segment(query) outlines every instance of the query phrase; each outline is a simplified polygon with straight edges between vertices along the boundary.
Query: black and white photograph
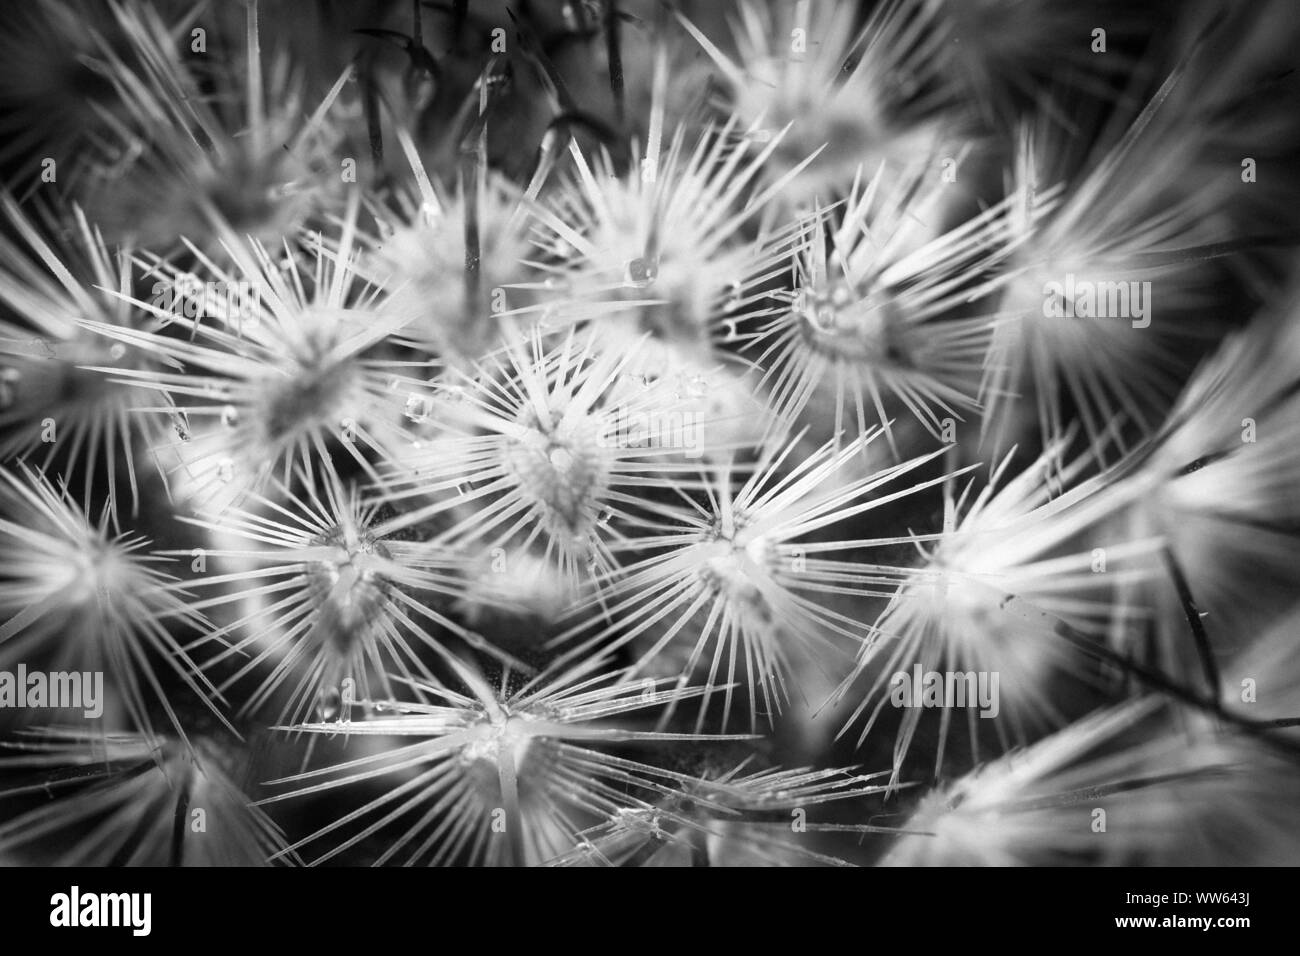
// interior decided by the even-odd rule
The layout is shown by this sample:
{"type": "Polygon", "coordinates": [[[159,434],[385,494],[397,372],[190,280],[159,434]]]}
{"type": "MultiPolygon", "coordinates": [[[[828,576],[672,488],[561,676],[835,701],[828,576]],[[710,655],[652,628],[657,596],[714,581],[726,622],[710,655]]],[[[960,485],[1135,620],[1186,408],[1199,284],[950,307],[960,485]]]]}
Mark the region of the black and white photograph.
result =
{"type": "Polygon", "coordinates": [[[1300,865],[1300,6],[1286,0],[25,0],[0,8],[0,864],[62,887],[30,923],[150,934],[148,900],[57,872],[278,867],[277,888],[308,867],[1056,868],[1132,875],[1089,908],[1099,926],[1186,928],[1241,940],[1253,913],[1245,883],[1219,870],[1300,865]],[[1161,883],[1139,870],[1197,867],[1161,883]]]}

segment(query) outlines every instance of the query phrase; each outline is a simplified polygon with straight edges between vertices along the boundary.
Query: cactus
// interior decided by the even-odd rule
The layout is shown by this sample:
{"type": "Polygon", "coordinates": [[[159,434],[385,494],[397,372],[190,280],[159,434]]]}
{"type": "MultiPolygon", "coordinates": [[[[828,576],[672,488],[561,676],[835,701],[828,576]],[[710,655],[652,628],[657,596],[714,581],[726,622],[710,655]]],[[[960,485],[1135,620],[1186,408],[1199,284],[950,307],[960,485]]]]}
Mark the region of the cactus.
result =
{"type": "Polygon", "coordinates": [[[1300,863],[1294,597],[1300,544],[1295,398],[1300,380],[1294,35],[1284,0],[1253,5],[984,0],[733,0],[443,4],[36,0],[7,14],[0,50],[0,847],[0,859],[30,864],[539,866],[1300,863]]]}

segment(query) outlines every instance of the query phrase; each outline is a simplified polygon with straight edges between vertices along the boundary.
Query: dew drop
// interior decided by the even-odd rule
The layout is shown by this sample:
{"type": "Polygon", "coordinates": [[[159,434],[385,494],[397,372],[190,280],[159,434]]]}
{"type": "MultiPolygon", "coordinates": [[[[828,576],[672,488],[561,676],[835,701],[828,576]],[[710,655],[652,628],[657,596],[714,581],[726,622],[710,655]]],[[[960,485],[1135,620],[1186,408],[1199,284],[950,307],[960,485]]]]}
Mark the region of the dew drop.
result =
{"type": "Polygon", "coordinates": [[[237,427],[239,420],[239,414],[238,409],[231,405],[226,405],[221,412],[221,421],[223,425],[229,428],[233,428],[237,427]]]}
{"type": "Polygon", "coordinates": [[[320,720],[327,721],[338,719],[341,708],[341,696],[338,688],[330,688],[321,692],[317,702],[317,714],[320,720]]]}
{"type": "Polygon", "coordinates": [[[625,287],[634,288],[646,288],[654,282],[658,274],[659,264],[657,259],[647,260],[641,256],[628,262],[625,270],[624,283],[625,287]]]}
{"type": "Polygon", "coordinates": [[[413,394],[408,397],[404,412],[405,417],[414,422],[423,422],[429,420],[429,410],[427,397],[413,394]]]}
{"type": "Polygon", "coordinates": [[[549,459],[551,464],[557,471],[566,472],[572,467],[574,460],[572,453],[566,449],[561,447],[557,447],[550,452],[549,459]]]}

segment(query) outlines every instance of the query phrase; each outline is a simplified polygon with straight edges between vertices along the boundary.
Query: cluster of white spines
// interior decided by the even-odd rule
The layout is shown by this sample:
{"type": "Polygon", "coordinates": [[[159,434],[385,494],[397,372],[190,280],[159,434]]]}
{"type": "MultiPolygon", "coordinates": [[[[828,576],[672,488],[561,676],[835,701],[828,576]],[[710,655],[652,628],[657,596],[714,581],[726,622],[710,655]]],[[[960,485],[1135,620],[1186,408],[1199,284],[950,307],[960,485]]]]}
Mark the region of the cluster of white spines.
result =
{"type": "MultiPolygon", "coordinates": [[[[15,770],[102,762],[102,805],[117,818],[156,813],[165,787],[205,795],[239,833],[223,860],[327,860],[364,850],[375,863],[606,864],[721,860],[841,863],[827,836],[882,827],[804,821],[807,811],[930,782],[887,862],[1175,861],[1182,827],[1213,827],[1206,809],[1223,789],[1273,810],[1267,789],[1239,779],[1252,759],[1285,791],[1300,781],[1283,704],[1258,717],[1232,704],[1253,668],[1295,670],[1276,635],[1248,640],[1292,583],[1298,529],[1287,489],[1300,472],[1291,421],[1300,364],[1294,303],[1283,300],[1192,375],[1190,355],[1222,326],[1206,309],[1240,236],[1220,234],[1233,191],[1210,160],[1220,142],[1175,111],[1196,47],[1152,94],[1103,102],[1083,82],[1027,109],[999,85],[1041,68],[1031,29],[973,47],[967,16],[936,0],[888,0],[863,24],[853,3],[739,4],[730,40],[660,12],[653,33],[646,128],[595,148],[548,131],[535,173],[520,186],[488,172],[484,153],[502,83],[492,59],[466,100],[455,185],[408,122],[422,107],[377,93],[359,67],[326,78],[315,101],[285,49],[264,56],[260,3],[248,2],[242,59],[204,78],[175,49],[180,30],[141,3],[116,3],[94,56],[105,81],[102,136],[119,147],[68,181],[74,255],[57,252],[28,211],[3,198],[12,239],[0,238],[0,424],[7,425],[0,525],[0,664],[27,650],[110,674],[121,736],[64,730],[8,762],[15,770]],[[915,671],[997,674],[1003,698],[985,732],[973,710],[888,714],[897,676],[915,671]],[[750,767],[764,734],[796,726],[819,764],[840,739],[863,750],[893,723],[892,766],[869,776],[823,767],[750,767]],[[283,767],[273,796],[247,807],[227,765],[242,753],[233,719],[244,732],[274,724],[283,767]],[[289,843],[261,807],[380,784],[332,823],[289,843]],[[707,119],[674,114],[669,64],[697,45],[722,82],[707,119]],[[407,187],[360,175],[344,144],[394,129],[407,187]],[[191,536],[167,551],[123,526],[166,500],[191,536]],[[1106,317],[1065,290],[1132,283],[1131,314],[1106,317]],[[1106,843],[1078,812],[1087,791],[1122,823],[1106,843]],[[1061,122],[1074,97],[1108,116],[1091,138],[1061,122]],[[966,724],[969,749],[948,747],[954,718],[966,724]]],[[[138,826],[142,849],[116,846],[102,826],[85,839],[83,860],[156,861],[172,829],[138,826]]],[[[18,818],[41,831],[85,825],[95,805],[84,796],[18,818]]],[[[1042,0],[1043,30],[1090,30],[1042,0]]],[[[72,0],[44,0],[35,26],[55,30],[72,0]]],[[[563,106],[571,97],[545,62],[536,65],[563,106]]],[[[0,851],[26,844],[14,826],[0,826],[0,851]]],[[[68,136],[25,139],[57,152],[68,136]]]]}

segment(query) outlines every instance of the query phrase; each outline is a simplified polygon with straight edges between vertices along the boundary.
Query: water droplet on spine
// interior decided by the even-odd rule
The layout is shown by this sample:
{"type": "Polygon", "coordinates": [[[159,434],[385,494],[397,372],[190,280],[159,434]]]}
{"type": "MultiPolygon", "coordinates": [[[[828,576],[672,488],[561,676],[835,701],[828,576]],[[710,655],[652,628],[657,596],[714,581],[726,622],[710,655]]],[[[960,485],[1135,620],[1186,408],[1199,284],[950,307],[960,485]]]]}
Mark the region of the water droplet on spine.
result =
{"type": "Polygon", "coordinates": [[[657,260],[648,260],[642,256],[628,262],[625,270],[624,283],[626,287],[639,289],[649,287],[658,276],[659,264],[657,260]]]}
{"type": "Polygon", "coordinates": [[[323,721],[337,720],[341,709],[341,696],[338,688],[330,688],[321,692],[317,701],[317,717],[323,721]]]}

